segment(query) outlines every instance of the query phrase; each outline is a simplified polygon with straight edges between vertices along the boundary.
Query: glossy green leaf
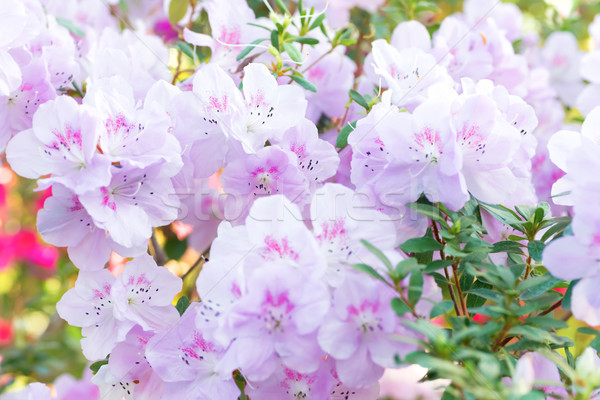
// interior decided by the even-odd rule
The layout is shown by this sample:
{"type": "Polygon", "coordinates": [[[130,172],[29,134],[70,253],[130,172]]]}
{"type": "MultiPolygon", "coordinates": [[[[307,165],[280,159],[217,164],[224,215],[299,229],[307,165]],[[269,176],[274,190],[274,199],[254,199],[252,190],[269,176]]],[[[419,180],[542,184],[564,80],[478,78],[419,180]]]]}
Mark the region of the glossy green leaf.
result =
{"type": "Polygon", "coordinates": [[[300,52],[292,43],[287,43],[287,42],[282,44],[284,49],[293,61],[297,63],[302,63],[303,61],[302,56],[300,52]]]}
{"type": "Polygon", "coordinates": [[[358,121],[353,121],[353,122],[346,124],[340,131],[336,140],[336,147],[341,149],[342,148],[346,147],[348,144],[348,137],[352,131],[356,128],[356,122],[358,121]]]}
{"type": "Polygon", "coordinates": [[[168,14],[169,20],[172,25],[176,25],[178,22],[184,18],[188,10],[189,4],[189,0],[171,0],[169,6],[169,10],[168,14]]]}
{"type": "Polygon", "coordinates": [[[302,87],[307,90],[314,92],[317,92],[317,88],[311,83],[307,80],[297,75],[291,75],[290,78],[300,85],[302,87]]]}

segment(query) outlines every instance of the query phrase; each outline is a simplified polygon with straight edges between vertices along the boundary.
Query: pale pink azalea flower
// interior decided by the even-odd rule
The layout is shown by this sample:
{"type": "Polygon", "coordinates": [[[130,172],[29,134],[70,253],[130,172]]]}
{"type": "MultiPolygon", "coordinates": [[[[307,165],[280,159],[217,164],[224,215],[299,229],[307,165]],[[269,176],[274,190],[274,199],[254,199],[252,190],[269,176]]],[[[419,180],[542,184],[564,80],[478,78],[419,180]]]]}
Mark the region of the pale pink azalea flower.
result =
{"type": "Polygon", "coordinates": [[[339,286],[353,263],[365,263],[371,252],[359,240],[365,240],[382,251],[393,250],[396,243],[396,234],[394,224],[388,216],[372,208],[365,208],[361,193],[356,193],[350,189],[338,184],[328,183],[315,192],[311,205],[311,220],[313,227],[313,233],[319,245],[319,249],[327,261],[326,281],[333,286],[339,286]]]}
{"type": "Polygon", "coordinates": [[[208,249],[217,235],[218,226],[224,218],[225,196],[217,185],[220,184],[220,174],[217,173],[209,178],[196,180],[192,190],[179,194],[181,201],[181,205],[180,214],[177,222],[181,224],[178,232],[185,233],[189,247],[190,246],[199,252],[203,252],[208,249]]]}
{"type": "Polygon", "coordinates": [[[22,81],[17,87],[5,96],[0,96],[0,134],[0,150],[4,150],[5,146],[12,136],[21,131],[31,128],[33,116],[40,105],[56,97],[56,93],[50,82],[50,77],[46,66],[42,60],[38,59],[34,59],[29,62],[21,66],[16,66],[21,69],[22,77],[22,81]]]}
{"type": "Polygon", "coordinates": [[[282,195],[259,198],[252,207],[244,225],[232,227],[230,223],[226,221],[219,226],[217,238],[212,242],[210,261],[204,265],[196,283],[197,290],[202,300],[218,303],[227,310],[245,294],[247,289],[246,278],[255,269],[267,263],[274,262],[284,263],[318,277],[325,273],[326,265],[314,236],[305,225],[299,209],[282,195]]]}
{"type": "Polygon", "coordinates": [[[549,396],[546,398],[556,398],[554,397],[563,398],[568,395],[561,380],[558,368],[553,362],[536,352],[527,352],[518,360],[512,381],[513,390],[518,394],[528,394],[533,388],[542,390],[549,396]]]}
{"type": "Polygon", "coordinates": [[[61,96],[54,100],[42,104],[33,117],[33,128],[20,133],[12,139],[7,148],[7,158],[14,171],[25,178],[34,179],[50,174],[50,178],[45,178],[39,181],[40,187],[46,187],[58,182],[78,194],[107,185],[110,181],[110,160],[96,151],[99,136],[96,127],[97,121],[92,109],[79,105],[71,97],[61,96]],[[32,163],[32,159],[37,161],[32,163]]]}
{"type": "Polygon", "coordinates": [[[85,104],[95,109],[97,113],[98,147],[112,162],[120,162],[126,160],[133,165],[139,167],[145,167],[158,162],[165,162],[164,168],[169,171],[170,176],[175,175],[181,168],[181,148],[175,136],[171,134],[172,122],[169,116],[155,99],[160,88],[166,83],[158,81],[149,90],[143,107],[138,107],[130,85],[123,77],[117,76],[96,81],[88,87],[84,100],[85,104]]]}
{"type": "Polygon", "coordinates": [[[111,373],[108,365],[102,365],[91,381],[100,389],[100,398],[103,400],[134,400],[134,395],[136,391],[136,384],[131,381],[120,381],[111,373]]]}
{"type": "Polygon", "coordinates": [[[107,269],[97,271],[80,271],[75,287],[66,292],[57,304],[57,313],[71,325],[81,327],[83,337],[81,343],[84,356],[92,361],[105,358],[107,354],[111,352],[119,339],[123,340],[127,332],[115,318],[113,314],[114,302],[112,291],[115,279],[107,269]]]}
{"type": "Polygon", "coordinates": [[[109,184],[83,194],[79,196],[79,200],[94,221],[95,225],[108,231],[112,240],[126,248],[137,248],[145,243],[151,236],[153,227],[168,225],[177,218],[179,203],[179,199],[175,194],[171,180],[164,164],[156,164],[144,169],[132,166],[127,162],[123,161],[119,166],[112,166],[111,171],[113,175],[109,184]]]}
{"type": "Polygon", "coordinates": [[[553,135],[548,142],[549,157],[566,175],[561,178],[553,185],[552,190],[553,201],[557,204],[564,205],[574,205],[572,193],[575,188],[597,180],[593,169],[597,162],[597,157],[593,156],[600,145],[600,107],[596,107],[586,118],[581,128],[581,133],[569,130],[562,130],[553,135]]]}
{"type": "Polygon", "coordinates": [[[432,202],[443,202],[452,209],[460,209],[469,198],[464,177],[461,173],[462,159],[456,132],[452,129],[450,119],[450,103],[447,96],[435,96],[420,104],[412,114],[400,113],[389,116],[380,122],[380,128],[382,132],[382,140],[394,159],[376,182],[375,189],[379,196],[399,205],[417,200],[422,193],[432,202]]]}
{"type": "Polygon", "coordinates": [[[54,386],[56,390],[56,400],[78,400],[83,398],[91,400],[101,400],[99,388],[90,381],[93,375],[91,370],[87,369],[83,374],[81,381],[68,374],[60,375],[54,382],[54,386]]]}
{"type": "Polygon", "coordinates": [[[184,28],[184,39],[195,46],[205,46],[211,49],[211,58],[210,63],[218,65],[232,76],[238,75],[241,71],[236,57],[249,45],[256,39],[261,37],[262,29],[248,24],[257,22],[252,10],[245,1],[235,0],[224,3],[215,0],[211,0],[204,3],[204,7],[207,11],[212,33],[212,36],[197,33],[184,28]]]}
{"type": "Polygon", "coordinates": [[[282,148],[290,151],[290,155],[297,161],[297,165],[306,178],[312,190],[334,175],[338,169],[339,163],[339,157],[333,145],[326,141],[320,138],[316,126],[306,118],[296,126],[289,129],[282,135],[281,139],[274,142],[282,148]]]}
{"type": "Polygon", "coordinates": [[[154,372],[145,356],[145,352],[148,347],[149,342],[155,334],[153,331],[146,331],[136,324],[129,332],[125,338],[125,340],[120,342],[115,346],[110,355],[108,365],[110,372],[119,382],[133,382],[135,385],[135,391],[136,397],[152,400],[158,400],[163,398],[164,383],[160,377],[154,372]]]}
{"type": "Polygon", "coordinates": [[[17,48],[25,44],[38,35],[45,19],[44,13],[41,6],[37,1],[31,0],[24,1],[14,0],[8,0],[3,5],[2,10],[0,10],[0,62],[2,66],[0,74],[0,97],[8,96],[16,91],[22,83],[21,73],[18,61],[8,51],[17,48]]]}
{"type": "Polygon", "coordinates": [[[456,15],[451,15],[443,20],[438,31],[433,36],[433,52],[437,58],[446,68],[449,74],[457,81],[464,77],[468,77],[475,80],[489,77],[493,70],[493,58],[487,48],[487,38],[479,32],[482,26],[478,26],[472,31],[473,25],[468,24],[456,15]]]}
{"type": "Polygon", "coordinates": [[[519,133],[506,119],[502,118],[495,103],[490,97],[483,95],[474,95],[472,96],[461,96],[453,105],[453,126],[457,133],[457,140],[462,150],[463,164],[461,171],[471,194],[481,201],[492,203],[503,203],[515,190],[514,175],[509,166],[509,160],[513,159],[520,143],[519,133]]]}
{"type": "Polygon", "coordinates": [[[279,360],[285,365],[306,374],[317,370],[324,354],[317,344],[316,331],[326,315],[329,308],[329,294],[323,282],[311,277],[306,271],[297,269],[286,263],[274,261],[255,269],[247,278],[246,291],[225,315],[221,327],[216,335],[220,343],[230,344],[219,368],[224,374],[239,368],[242,374],[252,381],[260,381],[269,378],[276,370],[279,360]]]}
{"type": "Polygon", "coordinates": [[[126,264],[124,272],[118,277],[111,290],[114,306],[114,314],[116,319],[122,321],[123,325],[133,327],[136,323],[146,330],[156,330],[165,329],[174,324],[178,318],[178,314],[176,308],[171,304],[175,296],[182,289],[182,281],[165,268],[157,266],[151,256],[145,254],[135,258],[126,264]]]}
{"type": "Polygon", "coordinates": [[[569,106],[574,106],[576,101],[577,97],[583,88],[583,82],[580,73],[580,63],[582,55],[579,49],[576,37],[571,32],[554,32],[547,38],[546,42],[539,55],[539,65],[550,70],[551,83],[558,93],[561,99],[569,106]]]}
{"type": "Polygon", "coordinates": [[[130,257],[142,254],[146,251],[147,246],[146,242],[126,248],[113,241],[103,228],[98,227],[75,193],[59,185],[54,185],[52,189],[53,195],[44,201],[44,208],[38,212],[37,221],[38,230],[45,241],[59,247],[67,247],[69,258],[80,270],[98,270],[103,268],[110,257],[111,251],[115,251],[124,256],[130,257]]]}
{"type": "MultiPolygon", "coordinates": [[[[339,46],[329,54],[325,54],[329,50],[329,46],[320,43],[313,48],[308,48],[308,55],[303,62],[303,66],[311,67],[304,72],[305,76],[317,89],[316,93],[308,90],[304,91],[308,103],[307,110],[307,118],[317,123],[322,114],[330,118],[340,117],[344,115],[345,110],[344,105],[349,99],[348,93],[353,87],[356,64],[344,54],[345,47],[339,46]]],[[[323,36],[322,41],[327,40],[323,36]]]]}
{"type": "Polygon", "coordinates": [[[321,365],[317,371],[307,374],[303,374],[287,367],[283,366],[279,366],[274,374],[267,380],[260,382],[252,383],[246,391],[249,396],[253,396],[257,398],[269,398],[285,400],[294,400],[300,398],[308,400],[329,399],[330,392],[335,381],[328,368],[330,363],[321,362],[321,365]]]}
{"type": "Polygon", "coordinates": [[[382,127],[379,122],[385,118],[390,118],[400,113],[398,108],[391,104],[391,94],[387,91],[382,94],[382,101],[374,106],[369,114],[365,117],[358,120],[355,128],[348,137],[348,143],[352,149],[351,172],[350,176],[352,184],[359,188],[366,184],[374,182],[390,162],[392,158],[389,150],[381,137],[383,132],[382,127]]]}
{"type": "Polygon", "coordinates": [[[453,84],[444,67],[437,64],[435,57],[416,47],[397,49],[383,40],[376,40],[373,44],[373,57],[375,73],[381,76],[392,92],[392,103],[399,107],[404,107],[412,111],[426,99],[428,88],[437,83],[453,84]]]}
{"type": "Polygon", "coordinates": [[[122,30],[107,26],[100,34],[97,40],[92,43],[83,63],[89,75],[90,82],[94,83],[104,78],[121,77],[131,88],[132,93],[136,100],[142,100],[152,85],[161,80],[171,81],[171,74],[168,67],[169,54],[168,50],[160,38],[147,34],[142,31],[122,30]]]}
{"type": "MultiPolygon", "coordinates": [[[[209,64],[198,71],[194,78],[194,93],[199,101],[196,109],[203,121],[200,129],[207,135],[214,136],[213,130],[219,129],[228,137],[232,137],[245,152],[252,153],[262,148],[267,140],[279,138],[283,132],[299,123],[304,118],[307,102],[301,89],[296,86],[278,84],[265,65],[252,63],[244,68],[243,89],[243,97],[233,81],[221,68],[214,64],[209,64]]],[[[230,144],[238,153],[243,150],[235,148],[235,144],[230,144]]],[[[233,153],[229,158],[235,158],[237,154],[233,153]]]]}
{"type": "Polygon", "coordinates": [[[340,381],[351,387],[366,388],[376,383],[383,374],[385,367],[396,367],[395,355],[401,356],[413,350],[415,346],[396,341],[393,335],[410,336],[408,329],[404,328],[390,304],[391,299],[395,296],[392,289],[375,280],[365,279],[359,275],[348,275],[341,286],[334,292],[332,309],[319,329],[318,338],[319,344],[335,361],[336,368],[340,381]]]}
{"type": "Polygon", "coordinates": [[[30,384],[25,388],[15,392],[10,392],[1,396],[0,397],[1,400],[52,400],[51,391],[49,387],[41,383],[36,382],[30,384]]]}
{"type": "Polygon", "coordinates": [[[447,380],[438,379],[431,381],[420,382],[423,377],[428,373],[427,369],[415,364],[407,367],[396,369],[386,369],[380,381],[380,392],[378,396],[395,400],[415,399],[432,400],[440,400],[446,387],[450,382],[447,380]]]}
{"type": "Polygon", "coordinates": [[[260,150],[253,154],[248,154],[229,163],[223,171],[221,178],[223,189],[228,196],[225,205],[225,215],[228,220],[237,221],[245,218],[255,200],[260,197],[279,194],[284,195],[294,203],[301,205],[305,203],[309,194],[309,184],[297,163],[295,154],[281,149],[276,146],[270,146],[260,150]]]}
{"type": "Polygon", "coordinates": [[[211,399],[236,400],[239,395],[239,390],[231,377],[221,376],[216,372],[216,367],[222,355],[224,350],[220,345],[209,340],[206,335],[204,328],[208,326],[205,321],[206,317],[216,318],[214,309],[204,301],[203,303],[192,303],[183,315],[177,324],[167,331],[155,335],[148,343],[146,350],[146,358],[154,370],[165,382],[165,392],[183,399],[211,399]]]}

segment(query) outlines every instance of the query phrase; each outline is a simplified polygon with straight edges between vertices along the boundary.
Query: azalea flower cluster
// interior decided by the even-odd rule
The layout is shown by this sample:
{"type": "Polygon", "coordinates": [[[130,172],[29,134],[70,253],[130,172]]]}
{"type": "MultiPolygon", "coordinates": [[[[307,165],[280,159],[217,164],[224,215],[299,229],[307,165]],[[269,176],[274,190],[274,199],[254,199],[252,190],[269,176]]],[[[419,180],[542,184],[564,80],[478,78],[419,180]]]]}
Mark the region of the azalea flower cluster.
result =
{"type": "Polygon", "coordinates": [[[598,164],[597,152],[599,148],[600,114],[600,107],[596,107],[587,116],[581,128],[581,132],[563,130],[558,132],[550,138],[549,145],[551,160],[567,174],[555,183],[552,189],[556,203],[573,207],[572,235],[562,237],[550,244],[544,254],[544,264],[553,275],[564,279],[579,280],[573,289],[573,314],[579,319],[591,325],[599,325],[600,315],[597,308],[597,284],[599,276],[598,247],[600,237],[599,222],[595,212],[598,204],[598,192],[600,188],[600,182],[594,172],[598,164]]]}
{"type": "MultiPolygon", "coordinates": [[[[71,325],[82,328],[82,354],[97,367],[93,379],[102,399],[238,399],[241,386],[251,399],[376,399],[385,368],[395,368],[427,338],[408,327],[411,322],[428,317],[444,297],[433,276],[408,273],[399,282],[389,277],[394,268],[414,255],[397,247],[438,227],[423,214],[411,213],[410,202],[442,203],[449,211],[460,211],[471,199],[510,207],[550,200],[557,215],[574,209],[573,234],[553,241],[544,253],[544,265],[557,278],[580,281],[573,290],[573,315],[592,325],[600,325],[596,294],[600,221],[597,216],[600,182],[596,174],[600,108],[591,109],[596,98],[598,51],[582,55],[571,33],[554,33],[541,47],[537,36],[522,31],[522,14],[516,6],[492,1],[466,0],[463,12],[446,17],[433,35],[417,20],[397,24],[389,40],[375,39],[363,63],[349,58],[339,28],[348,22],[350,9],[359,4],[372,12],[383,2],[305,1],[319,25],[310,28],[306,10],[258,19],[244,0],[188,2],[174,18],[175,1],[132,2],[127,17],[118,21],[120,7],[95,1],[9,0],[0,12],[0,117],[0,144],[12,169],[22,177],[37,180],[37,190],[52,190],[37,216],[38,232],[47,243],[67,248],[69,258],[80,271],[76,283],[56,305],[58,314],[71,325]],[[150,240],[157,255],[156,228],[172,225],[205,260],[194,286],[200,301],[178,303],[184,282],[147,253],[150,240]],[[580,107],[587,116],[580,133],[564,130],[564,105],[580,107]],[[129,259],[120,275],[105,268],[113,252],[129,259]],[[171,72],[168,43],[178,37],[178,65],[171,72]],[[211,33],[195,31],[192,23],[206,13],[211,33]],[[420,293],[413,305],[408,286],[420,279],[420,293]],[[392,304],[400,297],[412,306],[399,312],[392,304]],[[181,60],[185,48],[193,67],[185,73],[181,60]],[[212,55],[201,63],[197,57],[208,48],[212,55]],[[299,38],[274,47],[274,41],[299,38]]],[[[34,384],[24,396],[49,398],[46,388],[34,384]]],[[[530,371],[538,355],[526,355],[517,367],[530,371]]],[[[589,29],[597,41],[599,20],[589,29]]],[[[433,250],[446,243],[438,237],[433,250]]],[[[551,379],[561,381],[553,369],[551,379]]]]}

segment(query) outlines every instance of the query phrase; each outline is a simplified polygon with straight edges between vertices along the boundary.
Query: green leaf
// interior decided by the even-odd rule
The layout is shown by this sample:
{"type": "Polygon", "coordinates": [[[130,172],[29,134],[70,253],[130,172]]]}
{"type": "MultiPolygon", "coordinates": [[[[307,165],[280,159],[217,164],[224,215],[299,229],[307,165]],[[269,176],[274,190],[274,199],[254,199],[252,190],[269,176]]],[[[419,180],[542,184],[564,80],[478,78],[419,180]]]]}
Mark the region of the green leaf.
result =
{"type": "Polygon", "coordinates": [[[573,288],[579,281],[580,280],[575,280],[571,281],[566,291],[562,301],[561,305],[564,310],[570,310],[571,308],[571,300],[573,288]]]}
{"type": "Polygon", "coordinates": [[[429,1],[421,1],[419,2],[418,2],[414,9],[415,14],[416,13],[420,13],[425,11],[429,11],[435,13],[437,13],[441,11],[439,7],[433,2],[429,1]]]}
{"type": "Polygon", "coordinates": [[[282,10],[285,14],[290,15],[291,15],[285,4],[284,4],[282,0],[275,0],[275,2],[281,11],[282,10]]]}
{"type": "Polygon", "coordinates": [[[563,280],[554,277],[549,274],[545,274],[540,276],[532,277],[520,283],[516,290],[523,292],[520,296],[521,300],[526,300],[533,299],[550,290],[557,284],[563,280]]]}
{"type": "Polygon", "coordinates": [[[302,37],[296,36],[292,38],[293,43],[294,42],[298,42],[297,43],[312,45],[313,46],[319,44],[319,40],[315,38],[309,37],[302,37]]]}
{"type": "Polygon", "coordinates": [[[434,238],[426,236],[425,237],[417,238],[410,239],[399,246],[404,251],[408,253],[417,253],[431,251],[435,251],[443,249],[444,247],[441,243],[437,242],[434,238]]]}
{"type": "Polygon", "coordinates": [[[533,390],[533,391],[519,397],[518,400],[543,400],[547,398],[545,393],[541,391],[537,390],[533,390]]]}
{"type": "Polygon", "coordinates": [[[367,110],[369,110],[369,106],[368,103],[360,93],[355,90],[351,89],[353,90],[350,90],[350,95],[351,99],[355,101],[358,104],[367,110]]]}
{"type": "Polygon", "coordinates": [[[429,274],[430,273],[449,266],[453,265],[454,261],[452,260],[436,260],[427,264],[427,265],[423,271],[423,273],[429,274]]]}
{"type": "MultiPolygon", "coordinates": [[[[536,223],[538,224],[542,222],[546,214],[546,210],[544,207],[538,206],[538,208],[536,208],[534,215],[534,223],[536,223]]],[[[546,206],[548,206],[547,202],[546,204],[545,202],[546,206]]]]}
{"type": "Polygon", "coordinates": [[[393,298],[391,301],[391,305],[392,309],[396,312],[397,315],[401,317],[407,313],[407,312],[410,313],[411,311],[409,307],[404,301],[399,298],[393,298]]]}
{"type": "Polygon", "coordinates": [[[419,213],[424,215],[431,219],[444,225],[447,225],[443,215],[439,209],[433,205],[420,203],[407,203],[407,207],[418,212],[419,213]]]}
{"type": "Polygon", "coordinates": [[[566,338],[563,338],[555,334],[542,329],[527,325],[520,325],[513,327],[509,330],[508,335],[518,335],[523,337],[529,340],[539,342],[547,342],[555,344],[563,344],[566,338]]]}
{"type": "Polygon", "coordinates": [[[172,25],[176,25],[180,20],[184,18],[187,12],[189,4],[189,0],[171,0],[169,7],[168,18],[169,16],[169,21],[172,25]]]}
{"type": "Polygon", "coordinates": [[[419,300],[422,294],[423,288],[423,281],[424,283],[423,276],[419,273],[413,273],[410,277],[409,283],[408,294],[408,299],[410,303],[414,306],[419,300]]]}
{"type": "Polygon", "coordinates": [[[512,241],[504,241],[498,242],[493,244],[491,253],[498,253],[502,252],[518,254],[525,254],[521,248],[523,245],[517,242],[512,241]]]}
{"type": "Polygon", "coordinates": [[[533,206],[527,205],[522,205],[520,206],[515,206],[515,210],[522,216],[524,220],[528,221],[533,219],[535,213],[535,209],[533,206]]]}
{"type": "Polygon", "coordinates": [[[247,25],[254,26],[265,30],[269,32],[271,32],[271,28],[269,27],[264,26],[259,24],[253,23],[248,22],[247,25]]]}
{"type": "Polygon", "coordinates": [[[408,259],[401,260],[396,266],[394,270],[395,277],[399,280],[401,280],[406,276],[416,271],[420,272],[419,270],[421,266],[415,258],[406,258],[408,259]]]}
{"type": "MultiPolygon", "coordinates": [[[[486,301],[486,299],[473,293],[468,293],[466,297],[466,301],[467,307],[470,312],[474,312],[471,308],[476,308],[480,307],[484,305],[486,301]]],[[[486,283],[476,279],[472,286],[471,291],[479,289],[490,289],[493,287],[486,283]]]]}
{"type": "Polygon", "coordinates": [[[85,37],[85,32],[78,27],[74,25],[72,21],[65,19],[56,17],[55,19],[58,24],[64,27],[74,34],[81,37],[85,37]]]}
{"type": "Polygon", "coordinates": [[[598,336],[592,340],[589,345],[591,347],[595,350],[597,351],[595,352],[600,352],[600,337],[598,336]]]}
{"type": "Polygon", "coordinates": [[[355,25],[351,23],[349,23],[348,27],[345,29],[339,39],[339,43],[343,46],[350,46],[356,43],[357,42],[358,34],[359,34],[357,29],[355,25]]]}
{"type": "Polygon", "coordinates": [[[451,300],[445,300],[434,304],[433,308],[431,310],[430,314],[430,318],[434,318],[440,315],[446,314],[446,313],[450,312],[453,308],[453,304],[451,300]]]}
{"type": "Polygon", "coordinates": [[[239,61],[248,55],[255,47],[255,45],[259,44],[268,39],[264,38],[260,38],[262,39],[257,39],[252,42],[251,45],[247,46],[236,58],[236,61],[239,61]]]}
{"type": "Polygon", "coordinates": [[[179,299],[176,305],[176,308],[179,313],[180,316],[184,314],[185,310],[186,311],[190,304],[190,302],[187,296],[183,295],[179,299]]]}
{"type": "Polygon", "coordinates": [[[164,249],[169,259],[179,260],[184,254],[188,247],[186,239],[182,240],[177,239],[177,237],[173,236],[175,237],[168,238],[164,246],[164,249]]]}
{"type": "Polygon", "coordinates": [[[560,233],[565,230],[565,228],[569,225],[571,221],[571,217],[561,217],[551,220],[556,223],[545,231],[540,240],[543,242],[545,242],[552,236],[560,233]]]}
{"type": "Polygon", "coordinates": [[[271,31],[270,37],[271,43],[274,48],[278,50],[280,49],[279,34],[277,30],[275,29],[271,31]]]}
{"type": "Polygon", "coordinates": [[[363,245],[373,254],[391,271],[393,267],[390,261],[384,253],[366,240],[361,239],[360,241],[362,245],[363,245]]]}
{"type": "Polygon", "coordinates": [[[301,63],[303,62],[301,53],[300,52],[293,44],[285,42],[284,44],[283,42],[283,47],[284,49],[293,61],[297,63],[301,63]]]}
{"type": "Polygon", "coordinates": [[[525,323],[537,326],[537,327],[548,331],[551,330],[555,330],[562,329],[568,327],[567,323],[561,320],[556,319],[551,316],[534,316],[532,317],[528,317],[525,319],[525,323]]]}
{"type": "Polygon", "coordinates": [[[317,92],[317,88],[311,83],[307,80],[297,75],[291,75],[290,78],[300,85],[302,87],[307,90],[314,92],[317,92]]]}
{"type": "Polygon", "coordinates": [[[508,225],[521,232],[525,232],[521,225],[523,221],[513,212],[505,207],[497,205],[492,205],[480,202],[479,204],[481,208],[488,212],[495,218],[506,225],[508,225]]]}
{"type": "Polygon", "coordinates": [[[355,130],[357,121],[353,121],[353,122],[346,124],[340,131],[336,140],[336,147],[341,149],[346,147],[348,144],[348,136],[349,136],[351,132],[355,130]]]}
{"type": "Polygon", "coordinates": [[[365,264],[356,264],[352,266],[353,268],[359,271],[364,272],[377,279],[389,285],[389,282],[373,268],[372,267],[365,264]]]}
{"type": "Polygon", "coordinates": [[[536,261],[541,261],[542,259],[542,254],[545,247],[544,243],[538,240],[533,240],[535,241],[530,241],[528,244],[529,255],[536,261]]]}
{"type": "Polygon", "coordinates": [[[316,20],[313,21],[309,27],[309,31],[314,29],[320,26],[324,20],[326,16],[327,15],[323,12],[314,19],[316,20]]]}
{"type": "Polygon", "coordinates": [[[108,358],[106,358],[106,359],[95,362],[91,364],[89,368],[93,373],[95,375],[103,365],[107,365],[108,363],[108,358]]]}
{"type": "Polygon", "coordinates": [[[494,301],[495,303],[499,303],[503,300],[503,295],[500,293],[488,288],[476,288],[468,291],[469,294],[472,295],[484,298],[488,300],[494,301]]]}
{"type": "Polygon", "coordinates": [[[590,327],[581,327],[576,330],[580,333],[588,335],[592,335],[596,336],[600,335],[600,331],[590,327]]]}
{"type": "Polygon", "coordinates": [[[192,59],[194,59],[194,52],[192,46],[191,46],[187,43],[182,41],[178,41],[176,45],[176,49],[177,48],[183,52],[184,54],[192,59]]]}

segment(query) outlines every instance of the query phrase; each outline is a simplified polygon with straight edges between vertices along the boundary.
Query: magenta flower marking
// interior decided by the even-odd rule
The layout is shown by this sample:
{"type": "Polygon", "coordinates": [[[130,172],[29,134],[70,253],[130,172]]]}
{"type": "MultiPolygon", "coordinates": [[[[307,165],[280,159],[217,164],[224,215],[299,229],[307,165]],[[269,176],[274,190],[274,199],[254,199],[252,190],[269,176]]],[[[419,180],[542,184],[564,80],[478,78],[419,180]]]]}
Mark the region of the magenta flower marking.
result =
{"type": "Polygon", "coordinates": [[[216,110],[218,112],[226,112],[228,105],[228,97],[225,93],[220,100],[218,97],[212,96],[209,97],[209,104],[211,108],[216,110]]]}
{"type": "Polygon", "coordinates": [[[143,126],[141,124],[137,125],[128,121],[128,120],[122,113],[118,113],[115,119],[109,116],[105,122],[105,128],[109,136],[112,135],[116,137],[119,136],[123,139],[129,138],[135,128],[138,128],[138,132],[143,130],[143,126]]]}
{"type": "Polygon", "coordinates": [[[115,202],[110,200],[110,195],[108,190],[105,186],[101,188],[102,198],[102,205],[109,208],[114,211],[116,210],[116,204],[115,202]]]}
{"type": "Polygon", "coordinates": [[[193,343],[196,348],[198,348],[204,352],[216,352],[217,350],[214,345],[214,344],[208,341],[203,337],[202,333],[198,331],[194,331],[193,339],[193,343]]]}
{"type": "Polygon", "coordinates": [[[284,258],[288,258],[297,261],[299,256],[289,245],[288,239],[285,237],[279,241],[271,236],[270,235],[265,237],[264,242],[267,247],[262,253],[262,257],[266,259],[273,259],[273,256],[278,256],[283,259],[284,258]]]}
{"type": "Polygon", "coordinates": [[[229,44],[240,44],[241,36],[241,29],[237,26],[231,28],[233,29],[227,29],[229,27],[223,26],[220,33],[219,38],[220,41],[229,44]]]}
{"type": "Polygon", "coordinates": [[[270,333],[275,330],[281,327],[285,319],[290,319],[291,317],[290,313],[294,309],[294,305],[288,297],[288,292],[285,291],[275,296],[273,294],[270,290],[267,290],[264,301],[261,308],[261,315],[270,333]]]}
{"type": "Polygon", "coordinates": [[[327,221],[322,224],[322,233],[316,237],[321,242],[334,240],[335,239],[346,234],[345,225],[345,220],[341,219],[333,221],[332,223],[327,222],[327,221]]]}

